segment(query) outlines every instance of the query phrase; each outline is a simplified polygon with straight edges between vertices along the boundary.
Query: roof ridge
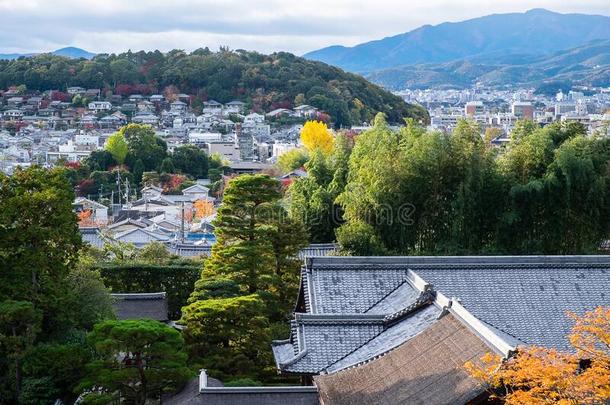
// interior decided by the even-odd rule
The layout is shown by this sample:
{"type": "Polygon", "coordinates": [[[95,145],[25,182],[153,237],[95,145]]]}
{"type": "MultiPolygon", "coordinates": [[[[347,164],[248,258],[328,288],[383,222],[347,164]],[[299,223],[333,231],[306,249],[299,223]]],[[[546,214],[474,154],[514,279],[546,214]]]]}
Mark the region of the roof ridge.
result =
{"type": "MultiPolygon", "coordinates": [[[[351,369],[362,366],[382,357],[396,350],[410,341],[428,329],[427,328],[420,331],[410,338],[397,345],[386,350],[365,360],[360,361],[352,364],[340,369],[334,371],[332,372],[337,372],[346,370],[351,369]]],[[[447,339],[446,336],[443,341],[447,339]]],[[[435,322],[439,321],[437,319],[435,322]]],[[[332,363],[335,364],[337,363],[332,363]]]]}
{"type": "Polygon", "coordinates": [[[348,313],[340,314],[337,313],[327,314],[295,313],[295,318],[296,322],[311,324],[337,324],[344,323],[359,324],[380,323],[384,323],[386,320],[386,316],[379,314],[348,313]]]}
{"type": "Polygon", "coordinates": [[[415,311],[424,306],[429,304],[433,301],[435,294],[433,290],[427,289],[429,290],[422,291],[416,300],[416,301],[411,304],[403,309],[392,314],[389,314],[384,317],[384,322],[389,324],[393,323],[398,320],[415,311]]]}
{"type": "Polygon", "coordinates": [[[377,301],[371,305],[364,311],[362,312],[365,314],[377,305],[382,301],[401,287],[406,283],[408,282],[406,277],[405,279],[394,288],[377,301]]]}
{"type": "MultiPolygon", "coordinates": [[[[393,321],[417,310],[421,308],[425,305],[431,303],[433,292],[429,290],[420,292],[420,296],[416,302],[410,305],[406,308],[394,314],[384,317],[384,328],[378,333],[359,346],[355,348],[351,351],[334,362],[328,365],[317,371],[318,373],[329,368],[333,365],[339,362],[355,352],[382,334],[387,329],[385,324],[393,321]],[[421,300],[421,298],[426,298],[426,300],[421,300]]],[[[389,351],[394,348],[387,350],[389,351]]],[[[404,344],[404,342],[400,344],[404,344]]]]}

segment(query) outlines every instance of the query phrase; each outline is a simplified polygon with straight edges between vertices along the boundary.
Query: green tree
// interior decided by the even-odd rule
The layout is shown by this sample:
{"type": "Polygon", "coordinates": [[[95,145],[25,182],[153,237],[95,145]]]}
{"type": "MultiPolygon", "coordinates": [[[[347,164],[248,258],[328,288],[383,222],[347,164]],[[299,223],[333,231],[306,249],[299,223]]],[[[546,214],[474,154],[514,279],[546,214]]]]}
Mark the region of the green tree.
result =
{"type": "Polygon", "coordinates": [[[52,404],[59,398],[67,403],[73,402],[76,398],[74,391],[80,380],[86,373],[86,365],[92,358],[91,349],[84,340],[84,333],[78,333],[70,337],[67,341],[60,343],[45,343],[39,344],[29,351],[23,361],[24,382],[19,399],[19,403],[27,403],[36,404],[47,403],[52,404]]]}
{"type": "Polygon", "coordinates": [[[106,150],[94,151],[83,161],[89,168],[91,172],[96,171],[107,171],[113,166],[119,163],[115,160],[113,156],[109,151],[106,150]]]}
{"type": "Polygon", "coordinates": [[[100,274],[94,267],[98,259],[90,252],[92,248],[83,248],[80,255],[78,264],[71,269],[66,278],[66,282],[70,288],[78,305],[74,309],[74,315],[76,324],[79,329],[90,330],[93,325],[106,319],[114,318],[114,311],[112,305],[112,298],[109,291],[104,284],[100,274]]]}
{"type": "Polygon", "coordinates": [[[347,222],[336,230],[337,240],[343,252],[350,255],[362,255],[366,256],[373,255],[382,255],[386,253],[385,249],[382,242],[377,236],[374,228],[370,225],[361,221],[358,220],[347,222]]]}
{"type": "Polygon", "coordinates": [[[235,178],[230,181],[224,193],[223,203],[219,209],[214,224],[216,232],[217,240],[212,249],[211,257],[206,261],[205,272],[213,277],[220,276],[235,280],[245,291],[251,294],[269,288],[273,267],[272,247],[269,241],[269,235],[271,231],[268,214],[274,204],[278,202],[281,196],[280,182],[265,175],[243,175],[235,178]]]}
{"type": "Polygon", "coordinates": [[[14,398],[18,398],[21,390],[22,376],[22,361],[24,356],[31,348],[34,343],[36,336],[40,331],[41,315],[40,311],[36,309],[33,303],[28,301],[16,301],[8,299],[0,303],[0,347],[7,358],[10,362],[9,366],[12,376],[11,380],[14,388],[14,398]]]}
{"type": "Polygon", "coordinates": [[[121,128],[118,133],[125,137],[129,147],[129,153],[126,160],[129,166],[133,167],[138,160],[141,160],[146,171],[159,171],[162,161],[167,157],[167,145],[162,139],[155,135],[153,128],[147,125],[134,124],[132,123],[121,128]]]}
{"type": "Polygon", "coordinates": [[[45,170],[36,166],[25,170],[18,170],[10,177],[0,174],[0,266],[3,270],[0,274],[0,300],[31,301],[36,309],[42,314],[42,332],[46,335],[62,333],[74,325],[73,309],[74,295],[67,281],[70,268],[76,264],[82,243],[75,215],[72,210],[74,193],[62,169],[45,170]]]}
{"type": "Polygon", "coordinates": [[[128,145],[123,134],[118,132],[109,137],[106,143],[105,148],[112,156],[117,163],[123,164],[128,153],[129,149],[128,145]]]}
{"type": "Polygon", "coordinates": [[[309,159],[308,153],[302,149],[294,149],[280,155],[276,164],[283,173],[288,173],[292,171],[300,168],[304,166],[309,159]]]}
{"type": "Polygon", "coordinates": [[[158,399],[164,394],[176,391],[190,376],[190,371],[186,366],[186,355],[182,350],[184,342],[179,332],[173,328],[153,320],[125,320],[121,321],[105,321],[96,325],[93,331],[89,333],[88,339],[99,357],[87,364],[88,373],[79,386],[81,391],[97,387],[104,391],[91,391],[84,395],[87,401],[99,399],[106,400],[115,399],[120,394],[121,398],[137,405],[144,405],[148,399],[158,399]]]}
{"type": "Polygon", "coordinates": [[[184,333],[188,346],[189,353],[196,363],[209,370],[211,374],[223,379],[245,377],[252,377],[264,379],[273,373],[272,361],[269,346],[271,342],[269,323],[265,314],[266,310],[266,303],[256,294],[225,298],[198,300],[184,308],[181,322],[187,326],[184,333]]]}
{"type": "Polygon", "coordinates": [[[202,150],[194,145],[184,145],[176,148],[174,151],[172,157],[174,167],[181,173],[191,176],[196,179],[206,178],[208,174],[209,163],[207,154],[202,150]]]}
{"type": "Polygon", "coordinates": [[[297,221],[288,217],[286,210],[280,205],[281,193],[281,182],[264,175],[242,175],[231,180],[224,193],[223,202],[214,223],[218,239],[189,300],[189,305],[183,308],[182,322],[188,328],[185,336],[193,361],[204,364],[220,377],[239,377],[268,378],[273,369],[268,347],[271,337],[274,323],[284,323],[291,309],[292,299],[298,287],[299,268],[298,251],[307,243],[302,225],[297,221]],[[214,325],[215,331],[209,329],[214,325]]]}
{"type": "Polygon", "coordinates": [[[162,162],[160,168],[160,172],[163,173],[175,173],[176,171],[175,167],[174,166],[173,161],[170,157],[166,157],[162,162]]]}
{"type": "Polygon", "coordinates": [[[149,243],[137,252],[137,258],[141,261],[152,264],[166,264],[172,259],[172,255],[165,245],[161,242],[155,241],[150,243],[149,243]]]}
{"type": "Polygon", "coordinates": [[[136,185],[141,185],[142,181],[142,178],[145,170],[144,165],[141,159],[137,159],[134,164],[132,171],[134,179],[136,185]]]}

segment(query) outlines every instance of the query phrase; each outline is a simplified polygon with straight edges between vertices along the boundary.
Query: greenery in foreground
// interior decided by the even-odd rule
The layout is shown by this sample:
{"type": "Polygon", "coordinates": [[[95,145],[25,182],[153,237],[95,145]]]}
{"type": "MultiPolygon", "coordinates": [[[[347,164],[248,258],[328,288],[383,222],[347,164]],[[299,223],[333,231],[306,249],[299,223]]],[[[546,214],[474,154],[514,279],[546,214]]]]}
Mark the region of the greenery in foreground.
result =
{"type": "Polygon", "coordinates": [[[297,179],[289,189],[291,215],[305,223],[313,242],[338,241],[345,252],[356,254],[573,254],[598,252],[600,243],[610,237],[610,138],[587,137],[585,127],[576,123],[557,123],[541,128],[530,122],[520,122],[512,134],[512,142],[503,149],[491,147],[488,139],[482,139],[476,123],[461,121],[453,133],[427,132],[412,122],[405,128],[393,131],[382,116],[377,116],[373,128],[357,136],[353,148],[344,136],[338,136],[330,153],[315,148],[308,150],[307,177],[297,179]]]}
{"type": "Polygon", "coordinates": [[[270,348],[271,340],[285,337],[293,302],[298,290],[300,264],[298,258],[298,251],[306,245],[306,235],[300,223],[290,219],[280,203],[282,195],[280,182],[265,175],[244,175],[232,179],[225,190],[223,202],[215,221],[217,241],[189,300],[189,305],[183,308],[182,322],[186,327],[184,333],[191,360],[209,370],[211,374],[222,379],[249,378],[260,381],[272,379],[275,372],[270,348]]]}
{"type": "Polygon", "coordinates": [[[362,77],[322,63],[311,61],[283,52],[266,55],[241,50],[212,52],[206,48],[187,53],[178,49],[168,52],[128,52],[116,55],[99,54],[91,60],[69,58],[47,54],[13,60],[0,60],[0,88],[24,85],[30,90],[65,90],[67,86],[102,89],[103,95],[116,93],[122,95],[164,93],[172,98],[181,92],[192,95],[191,105],[199,108],[204,101],[213,99],[225,103],[236,99],[244,102],[256,111],[269,111],[276,108],[289,108],[306,103],[328,113],[337,127],[355,125],[370,121],[378,111],[387,112],[390,121],[400,123],[406,116],[427,122],[429,114],[421,107],[406,104],[402,99],[371,83],[362,77]]]}
{"type": "MultiPolygon", "coordinates": [[[[277,382],[269,342],[275,338],[285,338],[299,279],[298,252],[308,239],[323,242],[337,238],[344,251],[363,254],[567,253],[595,252],[608,235],[610,139],[585,136],[581,125],[557,123],[540,129],[530,122],[520,123],[508,148],[492,149],[472,122],[461,122],[453,134],[429,133],[412,123],[404,129],[392,130],[380,115],[370,130],[356,137],[344,133],[333,138],[322,124],[309,124],[304,148],[283,163],[292,170],[304,162],[309,176],[293,181],[286,199],[280,182],[265,175],[235,177],[229,182],[215,223],[218,241],[199,275],[194,269],[198,262],[183,263],[156,244],[139,251],[129,246],[111,245],[103,253],[82,247],[71,205],[74,195],[68,179],[70,168],[47,170],[35,167],[0,177],[0,395],[9,403],[46,404],[60,398],[70,404],[82,393],[89,402],[105,403],[118,397],[138,404],[176,390],[200,367],[206,367],[212,375],[226,381],[277,382]],[[144,292],[179,282],[183,291],[169,291],[176,308],[182,301],[181,322],[188,328],[182,333],[153,321],[114,321],[105,281],[116,290],[127,287],[144,292]],[[159,361],[155,369],[137,367],[159,361]],[[140,346],[148,340],[163,344],[140,346]],[[115,268],[118,274],[107,274],[108,268],[115,268]],[[137,274],[124,274],[127,268],[137,274]]],[[[118,160],[122,157],[120,142],[114,152],[118,160]]]]}

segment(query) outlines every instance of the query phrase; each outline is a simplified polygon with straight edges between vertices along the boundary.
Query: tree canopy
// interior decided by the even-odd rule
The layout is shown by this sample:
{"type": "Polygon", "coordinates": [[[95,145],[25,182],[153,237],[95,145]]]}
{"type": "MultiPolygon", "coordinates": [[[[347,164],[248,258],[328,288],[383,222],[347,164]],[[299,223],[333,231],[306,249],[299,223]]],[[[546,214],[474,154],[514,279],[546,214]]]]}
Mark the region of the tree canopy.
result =
{"type": "MultiPolygon", "coordinates": [[[[557,123],[541,128],[530,122],[519,122],[512,135],[513,141],[504,149],[499,150],[486,145],[476,124],[469,121],[460,121],[452,134],[426,131],[411,121],[404,129],[392,130],[382,117],[377,117],[374,127],[358,136],[350,159],[345,189],[334,201],[344,209],[343,218],[346,222],[337,234],[340,244],[355,253],[360,253],[357,247],[397,254],[470,254],[493,253],[520,254],[571,254],[595,252],[610,233],[608,176],[610,141],[604,138],[586,137],[586,130],[579,124],[557,123]]],[[[293,187],[296,192],[303,185],[296,182],[293,187]]],[[[294,199],[296,208],[301,204],[300,199],[294,199]]],[[[311,193],[316,187],[309,186],[305,189],[311,193]]],[[[316,172],[307,177],[317,178],[316,172]]]]}
{"type": "Polygon", "coordinates": [[[472,376],[481,381],[490,392],[492,398],[500,399],[508,405],[515,405],[545,403],[562,404],[606,404],[610,396],[610,308],[599,307],[580,316],[570,314],[576,321],[569,337],[575,352],[566,352],[535,346],[519,347],[515,355],[503,361],[499,356],[488,353],[479,360],[465,363],[466,368],[472,376]]]}
{"type": "Polygon", "coordinates": [[[212,370],[215,375],[229,378],[249,377],[261,380],[270,378],[273,374],[273,367],[268,347],[271,338],[280,338],[272,332],[283,328],[298,288],[299,270],[298,252],[306,243],[305,233],[300,222],[291,219],[280,204],[282,194],[280,182],[265,175],[243,175],[232,179],[225,190],[223,201],[214,223],[217,240],[191,295],[188,306],[184,307],[182,321],[187,327],[185,335],[189,350],[194,362],[212,370]]]}
{"type": "Polygon", "coordinates": [[[130,320],[114,321],[110,320],[97,324],[87,337],[98,356],[87,365],[88,373],[79,386],[80,390],[96,388],[85,395],[85,401],[102,400],[110,402],[119,396],[137,405],[143,405],[151,398],[159,399],[163,393],[172,392],[186,382],[191,372],[186,366],[186,354],[182,351],[183,341],[181,334],[173,328],[154,320],[130,320]]]}
{"type": "Polygon", "coordinates": [[[117,132],[109,137],[105,146],[105,150],[109,152],[117,163],[123,164],[127,155],[129,151],[129,147],[126,141],[124,136],[122,132],[117,132]]]}
{"type": "Polygon", "coordinates": [[[1,402],[31,404],[52,403],[59,398],[68,403],[76,399],[73,389],[84,373],[84,365],[90,356],[80,336],[95,323],[113,316],[110,297],[98,274],[90,268],[91,263],[83,248],[72,206],[74,195],[64,169],[59,168],[48,170],[37,167],[32,167],[25,170],[18,170],[10,177],[0,174],[0,287],[0,392],[1,402]]]}
{"type": "Polygon", "coordinates": [[[378,111],[386,112],[391,122],[401,122],[407,116],[426,122],[429,114],[423,108],[405,103],[402,99],[369,82],[362,77],[322,63],[311,61],[283,52],[266,55],[241,50],[212,52],[206,48],[196,50],[189,54],[178,49],[168,52],[129,52],[118,54],[99,54],[91,60],[73,59],[47,54],[13,60],[0,60],[0,88],[24,84],[29,90],[64,90],[70,86],[102,89],[104,93],[108,90],[121,95],[164,93],[172,100],[180,92],[194,95],[194,104],[213,99],[224,103],[238,98],[257,111],[269,111],[276,108],[293,107],[295,102],[312,105],[329,113],[337,127],[355,125],[370,121],[378,111]]]}

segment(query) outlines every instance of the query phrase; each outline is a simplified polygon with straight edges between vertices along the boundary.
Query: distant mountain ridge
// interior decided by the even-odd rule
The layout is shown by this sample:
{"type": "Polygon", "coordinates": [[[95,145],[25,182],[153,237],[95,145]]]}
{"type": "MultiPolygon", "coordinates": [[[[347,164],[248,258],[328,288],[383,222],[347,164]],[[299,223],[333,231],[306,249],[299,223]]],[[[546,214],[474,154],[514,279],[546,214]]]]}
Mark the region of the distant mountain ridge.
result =
{"type": "MultiPolygon", "coordinates": [[[[67,47],[59,49],[47,53],[76,59],[81,58],[89,59],[93,58],[97,54],[86,51],[80,48],[72,47],[67,47]]],[[[0,60],[10,60],[17,59],[20,57],[32,57],[41,53],[32,53],[26,54],[12,53],[10,54],[0,54],[0,60]]]]}
{"type": "Polygon", "coordinates": [[[542,9],[535,9],[522,13],[495,14],[455,23],[444,23],[434,26],[426,25],[406,33],[350,47],[332,46],[308,53],[304,57],[334,65],[353,72],[366,73],[381,69],[427,63],[442,63],[474,57],[479,58],[502,57],[548,54],[561,50],[578,47],[593,40],[610,39],[610,17],[597,15],[575,14],[562,14],[542,9]]]}
{"type": "Polygon", "coordinates": [[[393,90],[401,90],[407,88],[441,88],[445,87],[462,88],[470,87],[476,83],[491,87],[498,87],[507,85],[518,86],[532,86],[536,87],[545,83],[553,82],[565,85],[568,90],[571,85],[598,86],[603,87],[610,86],[610,40],[594,41],[588,44],[567,50],[562,50],[550,55],[521,55],[513,57],[473,57],[451,62],[408,65],[374,71],[365,75],[371,81],[393,90]]]}

